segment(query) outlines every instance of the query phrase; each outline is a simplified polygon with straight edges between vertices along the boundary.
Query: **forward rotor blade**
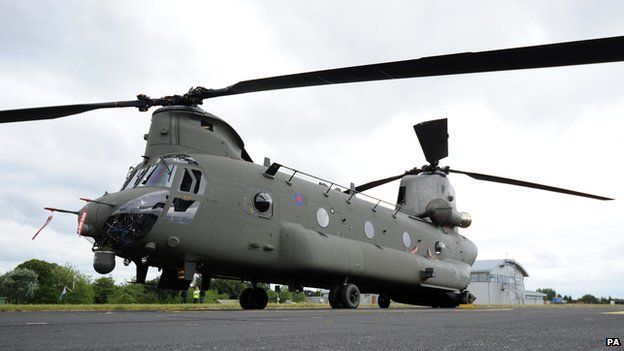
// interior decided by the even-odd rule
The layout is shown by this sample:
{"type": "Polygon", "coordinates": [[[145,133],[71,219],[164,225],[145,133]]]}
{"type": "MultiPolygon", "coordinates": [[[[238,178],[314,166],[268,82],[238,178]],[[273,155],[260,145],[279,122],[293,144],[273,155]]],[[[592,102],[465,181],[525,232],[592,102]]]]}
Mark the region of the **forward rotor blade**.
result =
{"type": "Polygon", "coordinates": [[[523,47],[477,52],[471,52],[427,57],[416,59],[341,68],[324,70],[243,81],[222,89],[206,89],[201,99],[253,92],[320,85],[421,77],[499,71],[611,62],[624,60],[624,36],[523,47]]]}
{"type": "Polygon", "coordinates": [[[468,175],[468,176],[478,180],[480,180],[501,183],[549,191],[590,198],[600,200],[614,200],[614,199],[591,194],[555,187],[534,183],[524,181],[501,177],[477,173],[471,172],[459,171],[461,170],[448,169],[448,172],[468,175]]]}
{"type": "Polygon", "coordinates": [[[153,100],[146,97],[142,100],[70,105],[0,111],[0,123],[51,119],[85,112],[101,108],[136,107],[143,111],[152,106],[181,104],[186,105],[198,105],[205,99],[236,94],[301,87],[382,80],[512,70],[624,61],[624,36],[614,37],[488,51],[462,53],[427,57],[416,59],[324,70],[243,81],[222,89],[208,89],[201,87],[194,88],[184,95],[175,95],[153,100]]]}
{"type": "Polygon", "coordinates": [[[353,189],[357,192],[362,192],[371,189],[402,178],[407,175],[415,175],[419,174],[422,170],[415,168],[405,172],[402,174],[390,177],[369,182],[356,187],[353,189]]]}
{"type": "Polygon", "coordinates": [[[0,111],[0,123],[4,123],[24,121],[43,120],[52,119],[77,114],[93,110],[105,108],[132,107],[141,107],[145,105],[144,101],[135,100],[133,101],[107,102],[103,103],[81,104],[31,108],[0,111]]]}
{"type": "Polygon", "coordinates": [[[355,191],[358,192],[362,192],[393,181],[401,178],[405,175],[403,174],[395,176],[394,176],[378,180],[377,180],[355,187],[355,191]]]}

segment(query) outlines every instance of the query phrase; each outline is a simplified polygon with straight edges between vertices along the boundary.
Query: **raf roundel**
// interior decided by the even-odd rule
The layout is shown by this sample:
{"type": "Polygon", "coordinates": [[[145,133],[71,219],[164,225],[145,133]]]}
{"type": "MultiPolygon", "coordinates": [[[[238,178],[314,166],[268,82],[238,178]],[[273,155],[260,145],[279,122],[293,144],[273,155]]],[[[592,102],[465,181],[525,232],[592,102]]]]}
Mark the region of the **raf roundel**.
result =
{"type": "Polygon", "coordinates": [[[304,201],[304,197],[302,193],[300,192],[295,192],[292,196],[295,205],[299,206],[303,206],[305,202],[304,201]]]}

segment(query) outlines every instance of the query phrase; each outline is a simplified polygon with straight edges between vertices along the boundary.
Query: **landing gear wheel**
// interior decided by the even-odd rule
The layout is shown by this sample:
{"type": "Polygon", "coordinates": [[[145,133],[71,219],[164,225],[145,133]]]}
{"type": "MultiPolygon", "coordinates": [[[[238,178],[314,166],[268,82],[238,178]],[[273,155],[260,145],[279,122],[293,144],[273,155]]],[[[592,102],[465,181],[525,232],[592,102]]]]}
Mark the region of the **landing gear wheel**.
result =
{"type": "Polygon", "coordinates": [[[343,308],[355,309],[359,306],[360,300],[360,293],[359,288],[355,285],[350,283],[343,286],[342,288],[338,290],[337,299],[339,301],[343,308]]]}
{"type": "Polygon", "coordinates": [[[389,307],[391,302],[391,300],[387,295],[381,294],[380,294],[377,301],[380,308],[385,309],[389,307]]]}
{"type": "Polygon", "coordinates": [[[243,290],[240,296],[239,301],[242,308],[246,310],[249,309],[263,309],[267,306],[268,302],[268,296],[265,290],[261,288],[258,287],[254,288],[247,288],[243,290]]]}
{"type": "Polygon", "coordinates": [[[249,297],[249,300],[253,309],[263,309],[267,306],[268,302],[268,297],[267,292],[263,289],[259,287],[258,287],[251,289],[251,293],[249,297]]]}
{"type": "Polygon", "coordinates": [[[250,297],[252,293],[253,288],[245,288],[241,293],[239,298],[239,302],[242,308],[246,310],[248,309],[252,309],[251,301],[250,297]]]}
{"type": "Polygon", "coordinates": [[[336,285],[330,290],[328,298],[330,306],[334,309],[343,308],[343,307],[338,298],[338,296],[340,292],[343,287],[342,285],[336,285]]]}
{"type": "Polygon", "coordinates": [[[476,297],[467,290],[464,290],[460,295],[459,297],[460,303],[465,304],[471,304],[475,301],[476,297]]]}

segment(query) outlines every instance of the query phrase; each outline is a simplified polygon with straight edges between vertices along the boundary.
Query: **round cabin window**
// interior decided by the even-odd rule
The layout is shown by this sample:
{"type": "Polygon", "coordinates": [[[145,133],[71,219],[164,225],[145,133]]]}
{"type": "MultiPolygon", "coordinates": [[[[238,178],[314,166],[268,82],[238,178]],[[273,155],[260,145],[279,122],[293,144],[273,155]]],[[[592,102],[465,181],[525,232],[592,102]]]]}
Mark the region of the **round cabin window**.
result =
{"type": "Polygon", "coordinates": [[[446,249],[446,245],[442,242],[441,241],[437,241],[435,244],[435,253],[439,255],[440,254],[446,249]]]}
{"type": "Polygon", "coordinates": [[[364,231],[367,238],[371,239],[374,237],[375,231],[373,224],[369,221],[366,221],[364,225],[364,231]]]}
{"type": "Polygon", "coordinates": [[[272,203],[273,202],[272,198],[270,194],[266,192],[258,192],[254,197],[254,206],[257,211],[261,213],[265,213],[271,209],[272,203]]]}
{"type": "Polygon", "coordinates": [[[329,215],[327,211],[323,208],[319,208],[316,213],[316,218],[318,225],[324,228],[328,226],[329,222],[329,215]]]}
{"type": "Polygon", "coordinates": [[[404,232],[402,236],[403,242],[405,247],[408,248],[411,246],[411,238],[409,234],[410,233],[404,232]]]}

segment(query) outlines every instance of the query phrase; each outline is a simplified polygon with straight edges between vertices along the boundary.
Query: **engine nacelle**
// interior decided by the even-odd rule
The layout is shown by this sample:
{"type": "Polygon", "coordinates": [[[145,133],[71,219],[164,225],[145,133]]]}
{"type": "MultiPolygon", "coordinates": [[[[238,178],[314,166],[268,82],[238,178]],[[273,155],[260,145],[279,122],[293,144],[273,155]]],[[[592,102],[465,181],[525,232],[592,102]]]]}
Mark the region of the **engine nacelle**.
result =
{"type": "Polygon", "coordinates": [[[436,171],[426,172],[416,175],[407,175],[402,179],[399,191],[399,195],[397,203],[401,206],[400,211],[416,217],[424,218],[428,217],[435,223],[444,226],[448,226],[465,228],[469,226],[472,220],[470,214],[456,210],[455,192],[447,177],[446,173],[436,169],[436,171]]]}
{"type": "Polygon", "coordinates": [[[442,199],[435,199],[430,201],[426,208],[428,217],[434,222],[440,225],[465,228],[469,227],[472,221],[470,214],[463,212],[459,212],[454,209],[449,202],[442,199]]]}

